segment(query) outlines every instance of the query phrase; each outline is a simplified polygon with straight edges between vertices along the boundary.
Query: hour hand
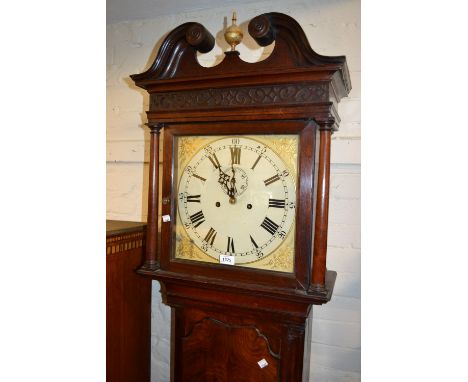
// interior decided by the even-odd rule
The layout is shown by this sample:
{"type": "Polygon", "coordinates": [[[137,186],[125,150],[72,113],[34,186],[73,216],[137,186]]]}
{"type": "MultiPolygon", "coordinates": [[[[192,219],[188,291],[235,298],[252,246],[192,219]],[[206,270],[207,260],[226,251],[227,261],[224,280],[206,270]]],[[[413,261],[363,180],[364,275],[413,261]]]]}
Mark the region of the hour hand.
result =
{"type": "Polygon", "coordinates": [[[219,183],[227,188],[228,188],[228,182],[230,179],[229,175],[228,175],[225,173],[220,169],[219,172],[219,177],[218,181],[219,183]]]}
{"type": "Polygon", "coordinates": [[[225,189],[229,196],[230,189],[228,185],[228,181],[230,180],[230,177],[220,169],[219,170],[219,177],[218,181],[221,186],[225,189]]]}

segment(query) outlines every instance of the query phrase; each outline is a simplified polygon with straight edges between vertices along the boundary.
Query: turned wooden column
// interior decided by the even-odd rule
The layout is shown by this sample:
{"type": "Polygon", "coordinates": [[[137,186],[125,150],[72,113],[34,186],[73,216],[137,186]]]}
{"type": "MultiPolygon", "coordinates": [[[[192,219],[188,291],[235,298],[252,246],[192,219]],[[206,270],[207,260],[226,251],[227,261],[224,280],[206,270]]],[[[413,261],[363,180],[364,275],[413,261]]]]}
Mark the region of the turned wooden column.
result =
{"type": "Polygon", "coordinates": [[[154,270],[159,267],[158,231],[159,181],[159,145],[160,131],[163,127],[163,124],[157,123],[159,124],[148,124],[150,130],[150,151],[149,174],[148,207],[146,246],[144,268],[154,270]]]}
{"type": "Polygon", "coordinates": [[[324,287],[325,283],[328,227],[329,199],[330,165],[330,150],[332,130],[327,126],[320,126],[320,141],[317,185],[316,202],[316,211],[313,254],[312,281],[312,287],[320,289],[324,287]]]}

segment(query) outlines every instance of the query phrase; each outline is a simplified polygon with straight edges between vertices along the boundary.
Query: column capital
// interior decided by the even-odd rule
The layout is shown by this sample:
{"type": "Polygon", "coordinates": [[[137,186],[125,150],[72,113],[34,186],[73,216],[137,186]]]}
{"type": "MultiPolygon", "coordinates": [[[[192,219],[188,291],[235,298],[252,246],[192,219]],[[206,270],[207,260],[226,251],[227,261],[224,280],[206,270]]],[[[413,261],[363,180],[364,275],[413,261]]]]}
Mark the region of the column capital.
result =
{"type": "Polygon", "coordinates": [[[159,133],[161,129],[165,127],[165,125],[164,123],[156,122],[149,122],[145,124],[145,125],[149,127],[151,131],[149,132],[154,133],[159,133]]]}
{"type": "Polygon", "coordinates": [[[338,130],[338,128],[336,122],[334,118],[328,118],[324,119],[315,119],[316,122],[319,126],[319,130],[322,131],[329,131],[333,132],[338,130]]]}
{"type": "Polygon", "coordinates": [[[321,109],[316,113],[315,112],[313,118],[319,126],[319,130],[331,131],[332,132],[337,131],[341,120],[338,114],[336,107],[331,103],[321,109]]]}

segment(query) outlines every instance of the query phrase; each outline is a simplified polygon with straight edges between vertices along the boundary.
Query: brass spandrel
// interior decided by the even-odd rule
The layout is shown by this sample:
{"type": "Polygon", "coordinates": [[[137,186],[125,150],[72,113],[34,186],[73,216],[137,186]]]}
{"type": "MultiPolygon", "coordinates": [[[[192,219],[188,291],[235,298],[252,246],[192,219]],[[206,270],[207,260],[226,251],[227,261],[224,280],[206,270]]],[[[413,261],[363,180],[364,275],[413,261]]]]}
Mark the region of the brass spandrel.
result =
{"type": "Polygon", "coordinates": [[[184,230],[181,225],[177,225],[176,232],[176,246],[175,257],[179,259],[193,260],[198,261],[213,263],[217,263],[217,261],[200,250],[187,236],[184,230]]]}

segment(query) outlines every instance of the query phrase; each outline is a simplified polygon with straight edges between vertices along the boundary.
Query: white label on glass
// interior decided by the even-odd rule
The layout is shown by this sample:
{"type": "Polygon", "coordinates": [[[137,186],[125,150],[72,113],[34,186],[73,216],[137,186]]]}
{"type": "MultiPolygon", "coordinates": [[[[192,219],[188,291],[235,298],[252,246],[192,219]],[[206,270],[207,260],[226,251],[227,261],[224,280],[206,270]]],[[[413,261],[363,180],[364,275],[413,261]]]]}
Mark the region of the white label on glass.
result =
{"type": "Polygon", "coordinates": [[[260,367],[260,368],[264,368],[264,367],[268,366],[268,362],[264,359],[261,360],[257,362],[260,367]]]}
{"type": "Polygon", "coordinates": [[[170,219],[170,215],[163,215],[162,218],[163,222],[168,222],[172,219],[170,219]]]}
{"type": "Polygon", "coordinates": [[[220,264],[233,265],[235,265],[235,256],[221,255],[220,256],[220,264]]]}

